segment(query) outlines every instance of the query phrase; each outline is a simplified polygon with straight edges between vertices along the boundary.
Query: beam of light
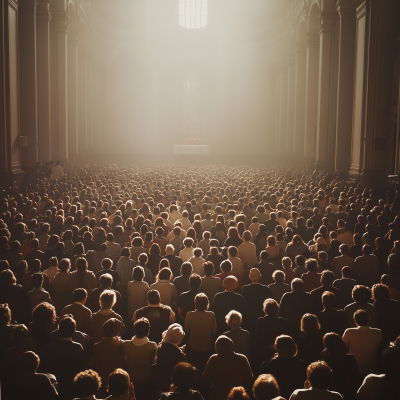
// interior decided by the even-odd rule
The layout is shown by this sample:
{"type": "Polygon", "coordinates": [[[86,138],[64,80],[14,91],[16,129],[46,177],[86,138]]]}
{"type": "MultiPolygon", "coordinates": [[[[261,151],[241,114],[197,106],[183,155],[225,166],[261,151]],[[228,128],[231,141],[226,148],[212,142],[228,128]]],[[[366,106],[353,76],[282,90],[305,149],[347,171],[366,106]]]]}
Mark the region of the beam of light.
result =
{"type": "Polygon", "coordinates": [[[179,13],[180,25],[185,28],[192,29],[197,29],[205,27],[207,25],[208,15],[208,0],[180,0],[179,7],[179,13]]]}

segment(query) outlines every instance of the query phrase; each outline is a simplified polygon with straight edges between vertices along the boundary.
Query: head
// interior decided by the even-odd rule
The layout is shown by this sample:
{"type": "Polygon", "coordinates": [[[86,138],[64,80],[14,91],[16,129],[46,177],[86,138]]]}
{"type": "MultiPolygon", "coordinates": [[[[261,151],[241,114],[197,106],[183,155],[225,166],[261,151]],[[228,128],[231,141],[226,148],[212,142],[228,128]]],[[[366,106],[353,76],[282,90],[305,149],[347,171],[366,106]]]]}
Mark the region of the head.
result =
{"type": "Polygon", "coordinates": [[[296,356],[298,351],[297,345],[291,337],[287,335],[281,335],[276,338],[275,343],[275,349],[278,354],[279,358],[292,358],[296,356]]]}
{"type": "Polygon", "coordinates": [[[209,301],[207,295],[203,293],[198,293],[195,297],[195,302],[194,300],[195,308],[196,310],[201,311],[207,311],[209,307],[209,301]]]}
{"type": "Polygon", "coordinates": [[[40,360],[39,356],[35,353],[31,351],[27,351],[21,355],[18,361],[18,365],[19,371],[23,374],[35,374],[40,364],[40,360]]]}
{"type": "Polygon", "coordinates": [[[260,272],[259,269],[255,268],[250,269],[249,278],[250,279],[252,283],[258,283],[261,278],[262,277],[260,272]]]}
{"type": "Polygon", "coordinates": [[[372,296],[371,289],[363,285],[357,285],[353,288],[352,293],[352,297],[355,302],[362,304],[367,304],[370,300],[372,296]]]}
{"type": "Polygon", "coordinates": [[[261,374],[256,380],[253,386],[253,394],[256,400],[272,400],[280,395],[280,390],[277,382],[274,376],[269,374],[261,374]]]}
{"type": "Polygon", "coordinates": [[[291,287],[292,291],[296,292],[297,291],[299,292],[304,291],[304,285],[303,281],[299,278],[294,278],[291,283],[291,287]]]}
{"type": "Polygon", "coordinates": [[[313,363],[308,366],[307,371],[307,379],[313,389],[328,389],[332,379],[332,372],[330,367],[323,361],[319,361],[313,363]]]}
{"type": "Polygon", "coordinates": [[[328,270],[324,270],[322,273],[321,277],[321,281],[322,285],[327,286],[331,286],[333,283],[335,279],[335,275],[332,271],[328,270]]]}
{"type": "Polygon", "coordinates": [[[278,315],[279,311],[279,304],[273,299],[265,299],[263,305],[263,309],[264,313],[268,316],[276,317],[278,315]]]}
{"type": "Polygon", "coordinates": [[[213,275],[215,270],[214,269],[214,264],[211,262],[205,262],[203,265],[204,274],[207,276],[211,276],[213,275]]]}
{"type": "Polygon", "coordinates": [[[331,332],[326,334],[325,334],[323,338],[324,345],[329,355],[342,356],[346,354],[347,352],[347,347],[341,336],[336,333],[331,332]]]}
{"type": "Polygon", "coordinates": [[[116,295],[114,291],[110,290],[104,290],[101,294],[99,300],[101,309],[104,310],[111,310],[114,305],[115,305],[116,299],[116,295]]]}
{"type": "Polygon", "coordinates": [[[108,392],[110,395],[118,397],[128,393],[129,392],[130,380],[129,374],[121,368],[118,368],[111,373],[108,378],[108,392]]]}
{"type": "Polygon", "coordinates": [[[180,392],[186,392],[190,390],[193,386],[195,382],[196,373],[195,369],[189,363],[181,362],[174,367],[172,374],[172,382],[176,389],[180,392]]]}
{"type": "Polygon", "coordinates": [[[362,309],[358,310],[354,313],[353,318],[355,322],[356,325],[361,327],[366,326],[368,326],[370,318],[369,317],[368,313],[364,310],[360,310],[362,309]]]}
{"type": "Polygon", "coordinates": [[[148,319],[146,318],[141,318],[134,322],[134,333],[137,338],[141,338],[148,337],[150,330],[150,323],[148,319]]]}
{"type": "Polygon", "coordinates": [[[75,320],[71,317],[67,316],[63,316],[59,323],[59,331],[62,338],[72,338],[72,337],[76,330],[76,324],[75,320]]]}
{"type": "Polygon", "coordinates": [[[306,267],[309,272],[316,272],[318,267],[318,264],[316,260],[314,259],[310,259],[306,261],[306,267]]]}
{"type": "Polygon", "coordinates": [[[116,337],[120,335],[120,332],[122,324],[121,321],[115,318],[111,318],[103,324],[103,333],[104,337],[116,337]]]}
{"type": "Polygon", "coordinates": [[[241,313],[234,310],[232,310],[226,315],[225,320],[227,324],[230,328],[236,328],[241,326],[242,320],[242,315],[241,313]]]}
{"type": "Polygon", "coordinates": [[[86,397],[93,396],[97,393],[100,388],[101,384],[101,379],[98,373],[90,369],[81,372],[76,375],[73,381],[73,385],[75,394],[80,397],[86,397]]]}
{"type": "Polygon", "coordinates": [[[283,283],[285,279],[285,275],[283,271],[277,270],[272,274],[272,277],[275,283],[283,283]]]}
{"type": "Polygon", "coordinates": [[[223,281],[223,286],[227,292],[230,292],[235,290],[238,286],[238,280],[235,276],[231,275],[228,275],[223,281]]]}
{"type": "Polygon", "coordinates": [[[201,278],[198,274],[192,274],[189,278],[189,283],[191,290],[198,290],[201,284],[202,283],[201,278]]]}
{"type": "Polygon", "coordinates": [[[225,335],[220,335],[217,339],[215,343],[215,350],[218,355],[225,355],[232,354],[233,352],[233,341],[225,335]]]}
{"type": "Polygon", "coordinates": [[[153,289],[150,289],[147,293],[147,300],[149,305],[156,305],[160,304],[160,294],[157,290],[153,289]]]}
{"type": "Polygon", "coordinates": [[[320,326],[319,321],[316,315],[307,313],[308,314],[304,314],[301,320],[301,331],[306,334],[318,334],[320,330],[320,326]]]}
{"type": "Polygon", "coordinates": [[[74,302],[78,302],[83,303],[86,301],[88,294],[85,288],[78,288],[73,291],[73,298],[74,302]]]}

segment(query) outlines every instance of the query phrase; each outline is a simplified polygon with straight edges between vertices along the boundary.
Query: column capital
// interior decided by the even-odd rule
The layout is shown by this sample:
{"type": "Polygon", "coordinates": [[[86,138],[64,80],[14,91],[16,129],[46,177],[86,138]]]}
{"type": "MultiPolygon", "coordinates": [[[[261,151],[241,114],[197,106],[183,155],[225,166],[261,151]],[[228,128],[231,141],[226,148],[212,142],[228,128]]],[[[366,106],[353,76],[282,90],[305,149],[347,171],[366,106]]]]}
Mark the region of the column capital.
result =
{"type": "Polygon", "coordinates": [[[319,48],[320,37],[319,33],[313,33],[307,32],[306,35],[307,48],[319,48]]]}
{"type": "Polygon", "coordinates": [[[37,20],[50,22],[52,18],[52,16],[50,12],[50,4],[52,0],[37,0],[37,9],[36,13],[37,17],[37,20]]]}
{"type": "Polygon", "coordinates": [[[65,32],[67,32],[68,24],[68,18],[66,13],[53,13],[53,16],[55,25],[59,31],[65,30],[65,32]]]}
{"type": "Polygon", "coordinates": [[[324,12],[320,14],[320,25],[321,25],[320,29],[320,33],[325,31],[329,31],[332,30],[333,26],[335,25],[335,21],[336,13],[328,12],[324,12]]]}
{"type": "Polygon", "coordinates": [[[342,18],[354,18],[355,16],[355,9],[356,11],[355,5],[353,0],[337,0],[336,4],[336,8],[341,19],[342,18]]]}

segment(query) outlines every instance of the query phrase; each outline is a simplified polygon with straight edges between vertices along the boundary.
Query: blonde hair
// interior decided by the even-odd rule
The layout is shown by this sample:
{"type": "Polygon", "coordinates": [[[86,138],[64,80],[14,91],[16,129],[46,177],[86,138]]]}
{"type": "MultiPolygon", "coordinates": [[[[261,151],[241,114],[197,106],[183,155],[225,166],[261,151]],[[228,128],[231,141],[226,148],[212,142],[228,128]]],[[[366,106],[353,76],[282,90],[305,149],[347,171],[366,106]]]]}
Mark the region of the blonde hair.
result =
{"type": "Polygon", "coordinates": [[[232,310],[226,315],[225,319],[226,323],[231,327],[238,327],[241,325],[242,321],[242,315],[240,312],[233,310],[232,310]]]}

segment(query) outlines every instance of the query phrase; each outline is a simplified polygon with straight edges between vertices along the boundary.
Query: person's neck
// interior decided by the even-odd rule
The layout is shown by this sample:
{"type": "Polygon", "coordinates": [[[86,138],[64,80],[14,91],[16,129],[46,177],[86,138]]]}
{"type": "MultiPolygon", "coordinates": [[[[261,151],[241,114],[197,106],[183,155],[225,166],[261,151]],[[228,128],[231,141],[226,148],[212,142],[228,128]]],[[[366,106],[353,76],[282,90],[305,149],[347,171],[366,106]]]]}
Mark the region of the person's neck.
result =
{"type": "Polygon", "coordinates": [[[258,279],[257,281],[252,281],[251,284],[259,284],[259,283],[258,279]]]}

